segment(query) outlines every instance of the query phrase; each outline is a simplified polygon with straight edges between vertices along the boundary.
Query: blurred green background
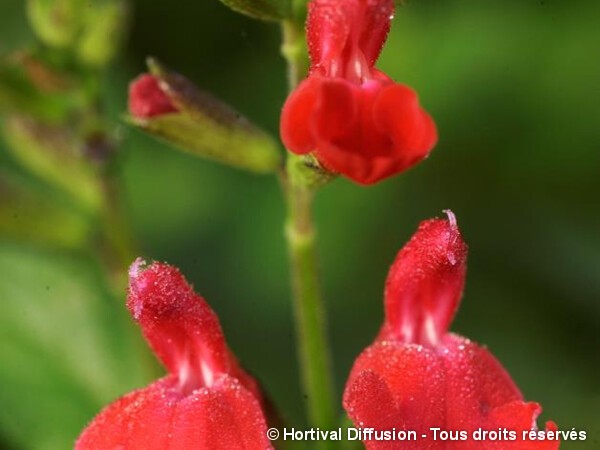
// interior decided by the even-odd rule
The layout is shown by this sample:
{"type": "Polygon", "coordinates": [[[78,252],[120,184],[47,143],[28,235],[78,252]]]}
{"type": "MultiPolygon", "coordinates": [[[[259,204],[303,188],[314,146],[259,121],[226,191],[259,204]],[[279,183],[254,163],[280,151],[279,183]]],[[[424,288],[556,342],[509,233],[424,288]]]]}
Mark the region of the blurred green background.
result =
{"type": "MultiPolygon", "coordinates": [[[[397,11],[393,29],[379,66],[395,79],[415,87],[439,126],[440,143],[429,159],[408,173],[367,189],[339,179],[321,191],[317,204],[322,278],[327,304],[339,392],[355,357],[371,342],[381,323],[383,282],[394,256],[422,220],[453,209],[470,248],[467,290],[452,330],[488,346],[510,372],[528,399],[539,401],[545,409],[541,420],[554,419],[561,429],[584,429],[589,435],[587,442],[565,442],[561,449],[600,449],[600,2],[544,0],[481,1],[477,0],[415,0],[397,11]]],[[[140,0],[134,4],[131,32],[121,57],[108,72],[104,86],[107,107],[122,138],[120,174],[127,210],[142,256],[176,264],[217,311],[231,347],[292,423],[302,423],[303,393],[299,390],[285,250],[282,228],[284,209],[278,184],[274,177],[257,177],[188,156],[125,126],[119,118],[126,109],[127,81],[144,69],[144,57],[154,55],[229,103],[276,135],[279,111],[286,97],[285,64],[279,55],[280,35],[278,27],[237,16],[215,0],[201,2],[140,0]]],[[[112,294],[97,260],[74,245],[43,243],[49,228],[55,226],[57,236],[85,234],[58,194],[27,175],[0,146],[0,167],[5,177],[17,176],[41,195],[40,208],[50,211],[45,218],[34,218],[39,231],[25,238],[20,229],[19,201],[0,210],[0,416],[0,449],[67,449],[88,420],[108,401],[150,380],[143,345],[130,337],[138,333],[123,306],[124,296],[112,294]]],[[[21,0],[1,0],[0,11],[0,55],[33,42],[21,0]]],[[[9,192],[0,190],[6,204],[9,192]]]]}

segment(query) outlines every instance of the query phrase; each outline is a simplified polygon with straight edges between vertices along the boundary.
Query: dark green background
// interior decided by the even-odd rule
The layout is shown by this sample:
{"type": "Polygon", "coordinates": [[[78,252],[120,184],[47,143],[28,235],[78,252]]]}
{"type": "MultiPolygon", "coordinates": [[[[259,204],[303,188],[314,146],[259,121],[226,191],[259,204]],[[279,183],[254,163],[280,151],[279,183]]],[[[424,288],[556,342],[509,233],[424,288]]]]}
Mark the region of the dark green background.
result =
{"type": "MultiPolygon", "coordinates": [[[[408,173],[366,189],[340,179],[321,191],[317,205],[322,276],[340,393],[354,358],[371,342],[381,323],[383,282],[393,258],[421,221],[452,208],[470,247],[467,290],[452,330],[488,346],[513,376],[526,398],[542,402],[545,419],[554,419],[561,429],[586,429],[588,442],[563,443],[564,450],[600,448],[600,336],[600,2],[541,0],[486,1],[416,0],[397,11],[392,34],[378,65],[392,77],[415,87],[439,126],[440,142],[429,159],[408,173]]],[[[276,179],[249,175],[187,156],[119,124],[123,137],[122,177],[129,214],[144,257],[177,264],[218,313],[232,348],[289,419],[301,424],[303,393],[299,390],[283,233],[283,204],[276,179]]],[[[16,240],[9,234],[0,237],[0,447],[11,449],[60,449],[68,447],[86,421],[105,403],[133,387],[148,382],[126,336],[133,327],[121,302],[112,301],[96,264],[80,252],[66,252],[16,240]]],[[[127,81],[143,69],[145,55],[157,56],[276,135],[280,108],[286,96],[285,64],[278,54],[280,35],[277,26],[252,21],[229,11],[216,0],[188,1],[139,0],[135,4],[131,34],[122,56],[106,78],[107,104],[116,124],[125,108],[127,81]]],[[[4,53],[32,41],[19,0],[1,0],[0,7],[0,52],[4,53]]],[[[10,169],[14,166],[3,153],[1,163],[10,169]]]]}

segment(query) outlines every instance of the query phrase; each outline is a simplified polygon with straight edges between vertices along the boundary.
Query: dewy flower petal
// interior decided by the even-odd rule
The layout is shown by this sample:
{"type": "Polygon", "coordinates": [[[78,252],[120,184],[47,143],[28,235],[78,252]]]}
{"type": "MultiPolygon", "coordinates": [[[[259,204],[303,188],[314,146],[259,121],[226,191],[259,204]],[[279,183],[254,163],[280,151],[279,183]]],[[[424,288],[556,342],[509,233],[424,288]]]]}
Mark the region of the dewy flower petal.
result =
{"type": "Polygon", "coordinates": [[[234,448],[263,450],[271,447],[266,435],[266,423],[261,405],[261,398],[256,382],[242,370],[227,346],[218,319],[203,298],[196,294],[177,269],[163,264],[155,263],[144,269],[142,260],[137,260],[130,270],[130,285],[127,305],[134,319],[139,323],[148,342],[168,370],[170,374],[144,388],[128,394],[104,409],[82,433],[75,446],[76,450],[123,449],[156,450],[221,449],[225,450],[234,448]]]}
{"type": "Polygon", "coordinates": [[[280,127],[283,141],[290,151],[299,154],[314,153],[323,166],[333,172],[338,172],[359,183],[370,184],[408,169],[426,157],[437,141],[437,132],[433,120],[420,106],[416,93],[404,85],[394,83],[389,77],[374,67],[389,30],[394,9],[393,0],[312,0],[309,6],[307,31],[311,63],[310,74],[289,97],[283,109],[280,127]]]}
{"type": "Polygon", "coordinates": [[[158,79],[154,76],[149,74],[143,74],[131,82],[129,89],[129,110],[133,117],[140,118],[148,118],[170,113],[177,112],[177,108],[173,104],[167,95],[161,90],[158,79]]]}
{"type": "Polygon", "coordinates": [[[445,335],[459,304],[465,283],[467,247],[460,234],[454,215],[449,212],[449,220],[432,219],[421,223],[416,233],[399,253],[391,268],[386,282],[385,297],[386,320],[380,338],[387,340],[397,340],[408,343],[415,343],[427,345],[434,345],[445,335]]]}
{"type": "MultiPolygon", "coordinates": [[[[448,332],[448,328],[460,301],[464,285],[467,249],[459,231],[453,214],[448,211],[448,220],[435,219],[423,222],[408,244],[401,250],[391,268],[386,285],[385,302],[385,321],[377,340],[356,359],[344,392],[344,407],[355,424],[380,431],[395,429],[417,431],[418,440],[403,442],[403,449],[412,450],[555,450],[560,446],[557,440],[524,440],[522,433],[534,427],[541,409],[538,404],[524,401],[521,393],[506,371],[488,350],[465,338],[448,332]],[[479,428],[489,431],[505,430],[515,432],[513,440],[509,435],[503,440],[474,440],[472,433],[479,428]],[[465,439],[448,441],[434,440],[431,428],[465,433],[465,439]]],[[[364,443],[369,450],[396,449],[398,442],[369,440],[364,443]]],[[[549,422],[546,431],[556,431],[555,425],[549,422]]]]}

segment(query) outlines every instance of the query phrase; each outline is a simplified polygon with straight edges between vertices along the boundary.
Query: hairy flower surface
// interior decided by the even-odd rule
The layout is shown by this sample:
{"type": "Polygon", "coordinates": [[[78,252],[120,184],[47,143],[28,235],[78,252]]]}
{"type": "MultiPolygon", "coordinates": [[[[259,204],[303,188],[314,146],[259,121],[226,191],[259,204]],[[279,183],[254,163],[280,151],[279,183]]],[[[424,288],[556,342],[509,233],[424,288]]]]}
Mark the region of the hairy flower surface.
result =
{"type": "Polygon", "coordinates": [[[167,376],[142,389],[133,392],[116,401],[103,410],[82,433],[75,446],[75,450],[166,450],[221,450],[236,449],[261,450],[272,448],[266,436],[266,423],[261,405],[261,398],[256,382],[242,370],[227,346],[217,317],[202,297],[196,294],[176,268],[156,262],[144,269],[143,262],[139,259],[131,266],[129,293],[127,305],[133,317],[139,324],[148,343],[169,372],[167,376]]]}
{"type": "Polygon", "coordinates": [[[170,113],[176,112],[177,108],[173,104],[167,95],[161,90],[158,79],[154,76],[150,74],[143,74],[131,82],[129,89],[129,110],[132,116],[138,118],[148,118],[170,113]]]}
{"type": "MultiPolygon", "coordinates": [[[[402,449],[413,450],[551,450],[560,447],[557,440],[523,440],[523,432],[536,429],[536,419],[542,410],[538,404],[524,401],[521,393],[506,371],[488,350],[465,338],[447,331],[457,309],[465,282],[467,249],[451,212],[448,220],[434,219],[423,222],[408,244],[400,251],[389,272],[385,292],[385,321],[378,337],[356,360],[345,389],[344,406],[354,424],[379,430],[412,430],[417,432],[418,440],[402,442],[402,449]],[[513,441],[507,433],[504,440],[474,440],[472,433],[480,428],[487,431],[508,430],[516,433],[513,441]],[[438,437],[435,441],[431,427],[441,431],[466,432],[465,439],[444,441],[438,437]]],[[[398,449],[398,442],[370,440],[364,443],[369,450],[398,449]]],[[[546,431],[556,431],[556,426],[549,421],[546,431]]]]}
{"type": "Polygon", "coordinates": [[[283,141],[288,149],[297,154],[313,153],[322,165],[331,171],[339,173],[361,184],[371,184],[406,170],[426,157],[437,141],[437,132],[433,120],[421,107],[414,91],[408,87],[394,82],[385,74],[374,67],[388,34],[394,10],[393,0],[312,0],[308,7],[307,34],[311,63],[310,74],[288,98],[283,109],[280,128],[283,141]]]}

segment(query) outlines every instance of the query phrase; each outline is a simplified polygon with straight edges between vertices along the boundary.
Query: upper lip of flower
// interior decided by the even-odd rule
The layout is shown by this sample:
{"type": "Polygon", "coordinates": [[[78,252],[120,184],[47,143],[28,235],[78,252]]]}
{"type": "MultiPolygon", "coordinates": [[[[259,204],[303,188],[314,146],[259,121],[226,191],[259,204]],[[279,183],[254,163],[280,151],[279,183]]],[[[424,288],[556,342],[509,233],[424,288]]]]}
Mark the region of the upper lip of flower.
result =
{"type": "Polygon", "coordinates": [[[372,79],[372,69],[388,34],[394,7],[390,0],[381,0],[377,2],[371,2],[362,0],[354,1],[343,4],[316,0],[311,3],[308,22],[308,31],[310,43],[311,73],[319,73],[326,76],[342,78],[357,84],[362,84],[372,79]],[[377,21],[369,21],[374,17],[378,17],[377,21]],[[375,30],[369,28],[375,24],[375,30]]]}
{"type": "Polygon", "coordinates": [[[390,270],[386,284],[385,296],[386,312],[386,321],[381,335],[408,343],[412,342],[431,346],[435,346],[446,332],[458,307],[465,281],[467,247],[460,234],[454,214],[447,210],[448,220],[436,219],[423,222],[409,242],[399,253],[390,270]]]}
{"type": "Polygon", "coordinates": [[[203,299],[194,292],[175,268],[155,263],[147,267],[143,260],[139,259],[131,267],[128,306],[134,318],[140,325],[146,338],[159,358],[177,380],[180,391],[185,394],[200,388],[212,386],[221,375],[229,373],[233,369],[235,364],[223,336],[217,317],[203,299]]]}

